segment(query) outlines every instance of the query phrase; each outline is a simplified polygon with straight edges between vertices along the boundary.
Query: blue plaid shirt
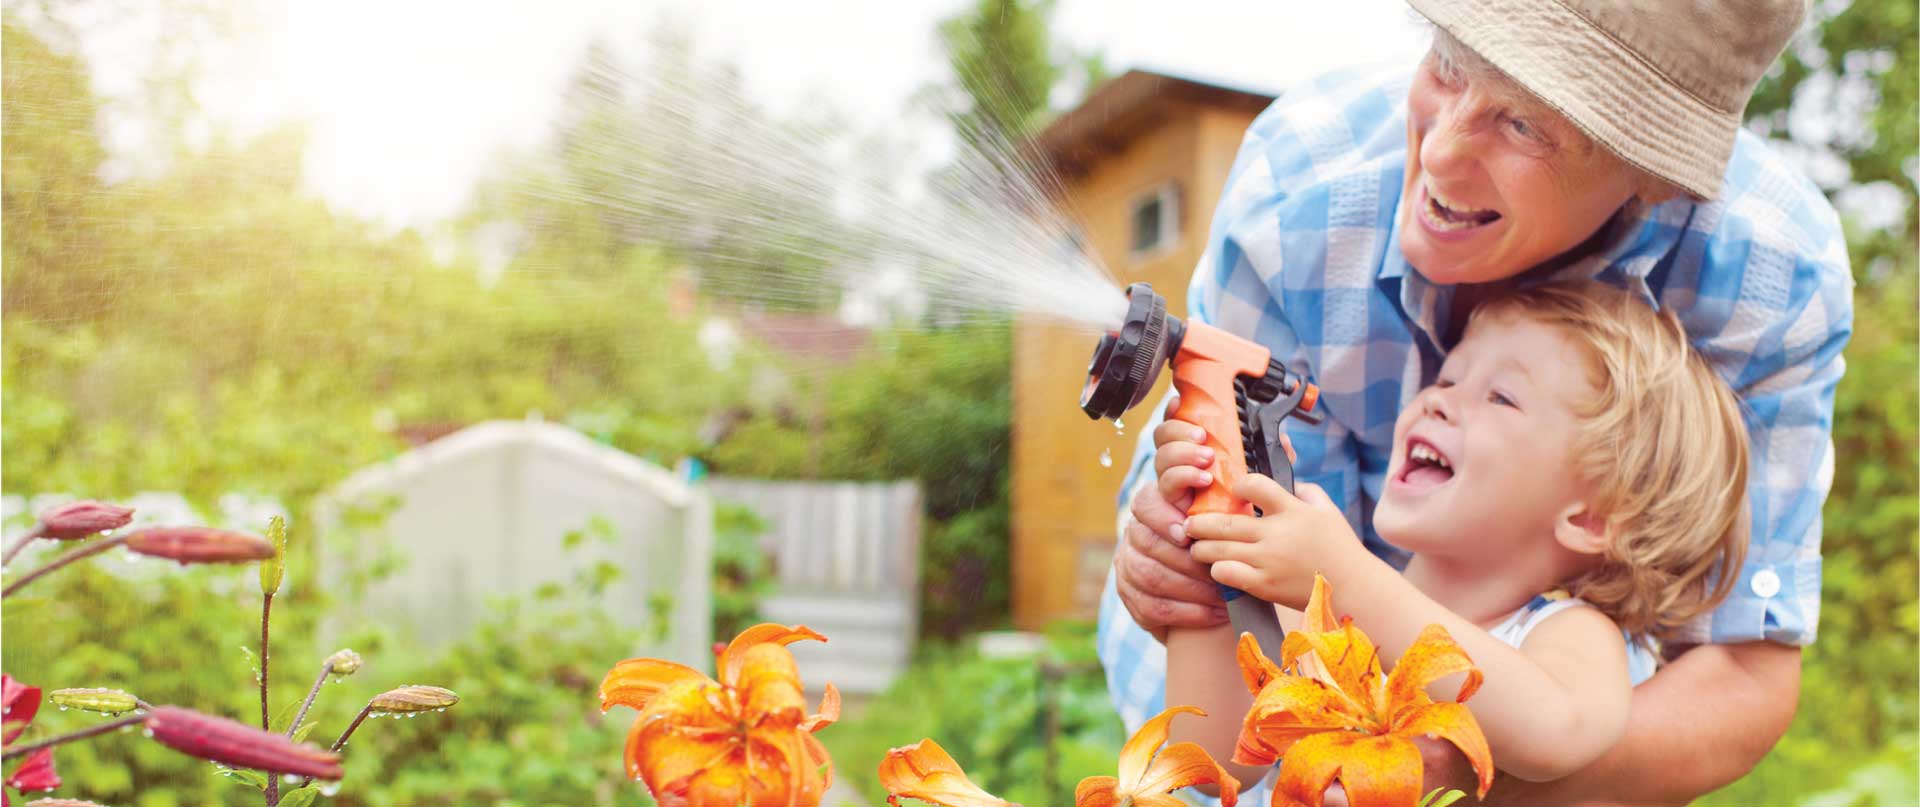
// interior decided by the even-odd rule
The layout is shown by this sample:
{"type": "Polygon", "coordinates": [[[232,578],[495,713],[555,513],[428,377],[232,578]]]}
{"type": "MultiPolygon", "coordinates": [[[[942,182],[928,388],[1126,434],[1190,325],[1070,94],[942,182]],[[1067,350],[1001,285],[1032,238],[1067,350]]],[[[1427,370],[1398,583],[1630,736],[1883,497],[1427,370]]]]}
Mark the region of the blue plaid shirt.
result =
{"type": "MultiPolygon", "coordinates": [[[[1372,530],[1371,513],[1388,466],[1395,417],[1441,365],[1451,289],[1429,283],[1404,261],[1395,225],[1406,160],[1406,98],[1412,72],[1404,66],[1326,74],[1286,93],[1250,126],[1213,219],[1207,249],[1192,277],[1189,317],[1256,340],[1321,387],[1325,421],[1319,427],[1285,421],[1298,455],[1295,478],[1323,486],[1374,552],[1397,565],[1405,561],[1372,530]]],[[[1845,366],[1841,354],[1851,332],[1851,276],[1839,218],[1820,192],[1757,138],[1740,133],[1719,201],[1674,200],[1613,221],[1596,251],[1545,279],[1589,277],[1635,291],[1656,306],[1676,310],[1697,347],[1743,399],[1751,436],[1752,545],[1730,599],[1690,628],[1686,640],[1722,643],[1768,640],[1801,646],[1813,641],[1819,608],[1821,505],[1831,485],[1833,393],[1845,366]]],[[[1130,731],[1164,707],[1165,648],[1137,626],[1119,601],[1110,575],[1101,603],[1098,644],[1112,699],[1130,731]]],[[[1120,501],[1123,524],[1130,491],[1152,474],[1152,430],[1165,406],[1144,429],[1120,501]]]]}

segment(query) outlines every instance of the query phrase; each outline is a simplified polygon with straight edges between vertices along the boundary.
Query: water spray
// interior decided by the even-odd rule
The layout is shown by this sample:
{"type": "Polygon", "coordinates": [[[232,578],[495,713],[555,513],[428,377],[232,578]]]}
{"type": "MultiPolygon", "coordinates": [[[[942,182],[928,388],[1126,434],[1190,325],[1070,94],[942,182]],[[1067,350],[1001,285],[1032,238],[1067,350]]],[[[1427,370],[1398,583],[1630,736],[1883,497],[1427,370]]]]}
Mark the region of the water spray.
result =
{"type": "MultiPolygon", "coordinates": [[[[1284,449],[1282,420],[1291,416],[1316,425],[1323,417],[1316,409],[1319,389],[1272,358],[1267,348],[1204,323],[1188,323],[1166,312],[1166,299],[1141,282],[1127,288],[1127,314],[1120,327],[1101,338],[1091,361],[1079,405],[1092,419],[1115,419],[1144,400],[1165,365],[1171,365],[1180,403],[1170,417],[1200,426],[1217,458],[1209,487],[1197,493],[1187,515],[1207,513],[1257,514],[1253,504],[1233,497],[1230,488],[1249,472],[1270,475],[1290,493],[1294,491],[1293,469],[1284,449]]],[[[1222,584],[1220,589],[1236,632],[1251,633],[1269,658],[1280,658],[1282,632],[1271,604],[1222,584]]]]}

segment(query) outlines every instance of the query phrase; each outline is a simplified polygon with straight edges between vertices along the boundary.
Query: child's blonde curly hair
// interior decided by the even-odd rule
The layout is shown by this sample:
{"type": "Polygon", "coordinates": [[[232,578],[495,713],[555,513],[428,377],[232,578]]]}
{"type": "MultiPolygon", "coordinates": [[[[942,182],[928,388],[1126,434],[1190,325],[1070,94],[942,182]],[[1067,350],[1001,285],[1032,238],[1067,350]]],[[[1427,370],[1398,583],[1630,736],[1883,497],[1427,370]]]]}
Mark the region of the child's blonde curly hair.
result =
{"type": "Polygon", "coordinates": [[[1475,308],[1469,321],[1511,317],[1559,328],[1588,359],[1595,397],[1574,410],[1582,425],[1573,450],[1581,477],[1594,486],[1611,535],[1599,565],[1566,584],[1568,591],[1606,613],[1628,632],[1640,638],[1666,639],[1688,621],[1713,609],[1732,589],[1748,547],[1748,437],[1740,405],[1728,385],[1690,344],[1684,329],[1672,312],[1658,312],[1629,292],[1594,282],[1537,285],[1493,298],[1475,308]]]}

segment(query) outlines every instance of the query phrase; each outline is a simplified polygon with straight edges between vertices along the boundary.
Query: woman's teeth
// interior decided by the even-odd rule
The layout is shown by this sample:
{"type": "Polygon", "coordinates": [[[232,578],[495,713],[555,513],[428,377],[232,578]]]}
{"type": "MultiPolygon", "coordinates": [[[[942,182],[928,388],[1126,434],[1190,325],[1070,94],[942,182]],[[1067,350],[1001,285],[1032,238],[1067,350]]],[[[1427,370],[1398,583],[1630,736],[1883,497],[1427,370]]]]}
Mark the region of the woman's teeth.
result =
{"type": "Polygon", "coordinates": [[[1481,209],[1473,208],[1446,200],[1428,187],[1427,191],[1428,203],[1423,211],[1424,216],[1429,224],[1442,231],[1462,230],[1490,223],[1500,218],[1500,214],[1489,209],[1481,209]]]}

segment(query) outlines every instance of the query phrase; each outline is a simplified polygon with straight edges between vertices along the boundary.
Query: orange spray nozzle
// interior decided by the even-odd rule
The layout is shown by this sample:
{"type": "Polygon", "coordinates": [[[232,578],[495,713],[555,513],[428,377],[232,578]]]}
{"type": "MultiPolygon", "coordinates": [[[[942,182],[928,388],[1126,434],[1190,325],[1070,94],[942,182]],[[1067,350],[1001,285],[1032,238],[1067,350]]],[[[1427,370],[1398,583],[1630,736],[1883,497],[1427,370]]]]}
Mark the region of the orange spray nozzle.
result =
{"type": "MultiPolygon", "coordinates": [[[[1117,418],[1145,398],[1163,366],[1171,364],[1179,403],[1171,417],[1199,425],[1215,455],[1211,485],[1197,494],[1187,514],[1216,513],[1253,514],[1254,506],[1231,495],[1231,488],[1249,472],[1265,473],[1293,491],[1292,465],[1284,453],[1281,421],[1290,416],[1318,423],[1318,388],[1272,359],[1267,348],[1204,323],[1186,323],[1166,313],[1165,300],[1144,283],[1128,289],[1129,310],[1119,328],[1102,338],[1092,360],[1079,403],[1095,419],[1117,418]]],[[[1222,596],[1236,630],[1251,633],[1269,657],[1278,657],[1282,635],[1271,606],[1222,585],[1222,596]]]]}

